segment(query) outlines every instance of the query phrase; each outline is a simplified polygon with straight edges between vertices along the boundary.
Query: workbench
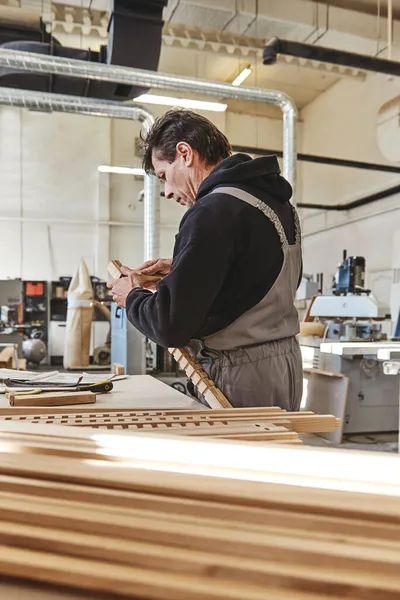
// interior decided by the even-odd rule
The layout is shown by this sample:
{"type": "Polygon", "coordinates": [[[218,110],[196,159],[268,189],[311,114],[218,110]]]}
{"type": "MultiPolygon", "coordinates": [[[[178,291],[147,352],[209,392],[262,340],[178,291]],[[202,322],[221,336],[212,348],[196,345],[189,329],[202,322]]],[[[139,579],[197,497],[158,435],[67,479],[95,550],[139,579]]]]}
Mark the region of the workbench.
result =
{"type": "MultiPolygon", "coordinates": [[[[188,397],[149,375],[136,375],[134,376],[129,376],[125,379],[115,381],[113,391],[109,393],[97,395],[96,402],[94,405],[87,405],[75,404],[73,409],[77,409],[84,407],[92,406],[94,410],[116,408],[131,408],[135,410],[143,408],[161,408],[170,409],[174,408],[189,409],[198,409],[205,408],[201,403],[188,397]]],[[[4,395],[0,395],[0,409],[8,408],[9,404],[4,395]]]]}

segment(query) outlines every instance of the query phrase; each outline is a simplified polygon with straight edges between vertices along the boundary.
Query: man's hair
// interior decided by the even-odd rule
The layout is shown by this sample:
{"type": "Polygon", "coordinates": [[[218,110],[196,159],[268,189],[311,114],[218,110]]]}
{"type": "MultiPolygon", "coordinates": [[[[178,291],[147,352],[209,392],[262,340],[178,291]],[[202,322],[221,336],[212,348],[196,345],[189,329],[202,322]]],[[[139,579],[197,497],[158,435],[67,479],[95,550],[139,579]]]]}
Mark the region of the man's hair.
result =
{"type": "Polygon", "coordinates": [[[152,152],[155,151],[157,156],[160,160],[166,160],[171,163],[176,159],[176,147],[179,142],[185,142],[198,152],[202,161],[208,166],[215,165],[223,159],[231,155],[232,151],[229,141],[223,133],[208,119],[190,110],[172,109],[156,120],[152,128],[144,140],[143,148],[144,152],[143,161],[143,167],[146,173],[154,173],[154,168],[152,162],[152,152]]]}

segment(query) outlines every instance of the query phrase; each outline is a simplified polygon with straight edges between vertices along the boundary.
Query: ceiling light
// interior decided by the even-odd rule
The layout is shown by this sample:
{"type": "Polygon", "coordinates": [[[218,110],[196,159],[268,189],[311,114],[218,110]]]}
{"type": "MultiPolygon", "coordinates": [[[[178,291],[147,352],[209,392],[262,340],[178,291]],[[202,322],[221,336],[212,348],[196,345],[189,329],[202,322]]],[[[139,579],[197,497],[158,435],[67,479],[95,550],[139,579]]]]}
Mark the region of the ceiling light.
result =
{"type": "Polygon", "coordinates": [[[142,176],[144,175],[144,170],[140,168],[124,167],[118,166],[114,166],[102,165],[98,167],[98,171],[106,173],[125,174],[131,175],[142,176]]]}
{"type": "Polygon", "coordinates": [[[149,94],[144,94],[134,99],[135,102],[152,104],[166,106],[171,106],[208,111],[223,112],[227,110],[227,104],[183,98],[178,98],[166,96],[161,96],[149,94]]]}
{"type": "Polygon", "coordinates": [[[250,65],[242,70],[234,80],[232,83],[233,86],[240,86],[251,73],[252,69],[250,65]]]}

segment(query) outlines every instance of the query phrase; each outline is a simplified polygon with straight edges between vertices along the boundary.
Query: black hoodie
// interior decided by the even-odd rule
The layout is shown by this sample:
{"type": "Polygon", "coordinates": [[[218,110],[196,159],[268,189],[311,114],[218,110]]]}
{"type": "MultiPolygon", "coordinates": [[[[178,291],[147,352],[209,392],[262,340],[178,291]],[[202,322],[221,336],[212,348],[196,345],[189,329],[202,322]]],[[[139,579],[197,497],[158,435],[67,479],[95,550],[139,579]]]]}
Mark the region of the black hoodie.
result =
{"type": "Polygon", "coordinates": [[[202,183],[198,191],[196,202],[185,214],[181,221],[174,249],[171,271],[158,285],[155,293],[139,288],[132,289],[127,298],[126,305],[128,319],[136,328],[153,341],[164,347],[184,347],[192,339],[201,339],[226,327],[261,300],[271,288],[279,274],[283,263],[283,254],[280,240],[275,227],[262,212],[245,202],[227,194],[210,192],[219,186],[237,187],[255,196],[273,209],[281,221],[290,244],[295,243],[295,227],[290,201],[292,190],[290,185],[281,175],[276,155],[253,159],[244,154],[237,154],[222,161],[202,183]]]}

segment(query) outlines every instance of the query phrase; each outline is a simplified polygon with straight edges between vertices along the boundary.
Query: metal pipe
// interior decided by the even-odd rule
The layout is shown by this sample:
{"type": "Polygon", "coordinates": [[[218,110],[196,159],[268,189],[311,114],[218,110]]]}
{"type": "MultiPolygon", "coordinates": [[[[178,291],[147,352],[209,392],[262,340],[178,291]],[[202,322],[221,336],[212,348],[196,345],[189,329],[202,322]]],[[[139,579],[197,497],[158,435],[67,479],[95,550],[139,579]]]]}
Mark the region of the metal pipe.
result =
{"type": "Polygon", "coordinates": [[[175,15],[176,12],[179,7],[181,0],[177,0],[175,5],[172,10],[167,22],[167,25],[169,25],[175,15]]]}
{"type": "Polygon", "coordinates": [[[255,0],[255,12],[254,16],[251,20],[247,25],[245,29],[241,32],[241,36],[244,36],[247,32],[257,20],[259,11],[259,0],[255,0]]]}
{"type": "Polygon", "coordinates": [[[159,181],[157,177],[145,175],[144,180],[144,198],[152,199],[148,202],[144,202],[144,261],[146,261],[158,258],[160,254],[160,196],[159,181]]]}
{"type": "Polygon", "coordinates": [[[381,4],[381,0],[377,0],[377,20],[376,35],[377,47],[376,52],[376,56],[378,56],[380,51],[380,28],[381,4]]]}
{"type": "MultiPolygon", "coordinates": [[[[0,104],[33,110],[51,112],[60,112],[134,120],[140,121],[147,134],[154,122],[153,115],[139,105],[128,105],[110,101],[64,95],[5,88],[0,88],[0,104]]],[[[144,260],[158,258],[159,254],[160,208],[160,199],[158,179],[150,175],[145,175],[144,210],[144,260]]]]}
{"type": "Polygon", "coordinates": [[[283,175],[291,184],[293,192],[292,203],[296,205],[295,197],[297,185],[297,137],[292,133],[296,131],[297,115],[297,110],[287,103],[282,107],[283,115],[283,175]]]}
{"type": "Polygon", "coordinates": [[[238,2],[238,0],[234,0],[234,12],[233,14],[226,22],[222,27],[220,30],[221,33],[226,30],[227,27],[232,23],[239,13],[238,2]]]}
{"type": "MultiPolygon", "coordinates": [[[[127,228],[136,228],[143,227],[143,223],[138,221],[125,221],[103,220],[96,221],[81,219],[68,219],[46,218],[16,217],[1,217],[1,222],[22,223],[31,223],[53,225],[64,225],[68,226],[81,225],[90,227],[103,226],[115,226],[127,228]]],[[[176,223],[163,224],[163,228],[176,230],[176,223]]]]}
{"type": "Polygon", "coordinates": [[[387,39],[388,47],[387,56],[388,60],[391,60],[392,56],[393,34],[393,5],[392,0],[388,0],[388,4],[387,27],[387,39]]]}
{"type": "Polygon", "coordinates": [[[98,81],[106,81],[130,85],[160,89],[168,89],[233,99],[272,104],[279,107],[283,113],[283,147],[284,153],[283,174],[293,186],[293,204],[295,201],[296,171],[296,133],[297,111],[294,101],[287,95],[278,91],[247,87],[236,87],[228,84],[174,75],[169,75],[156,72],[129,68],[115,65],[107,65],[57,57],[0,49],[0,67],[72,77],[85,78],[98,81]]]}

